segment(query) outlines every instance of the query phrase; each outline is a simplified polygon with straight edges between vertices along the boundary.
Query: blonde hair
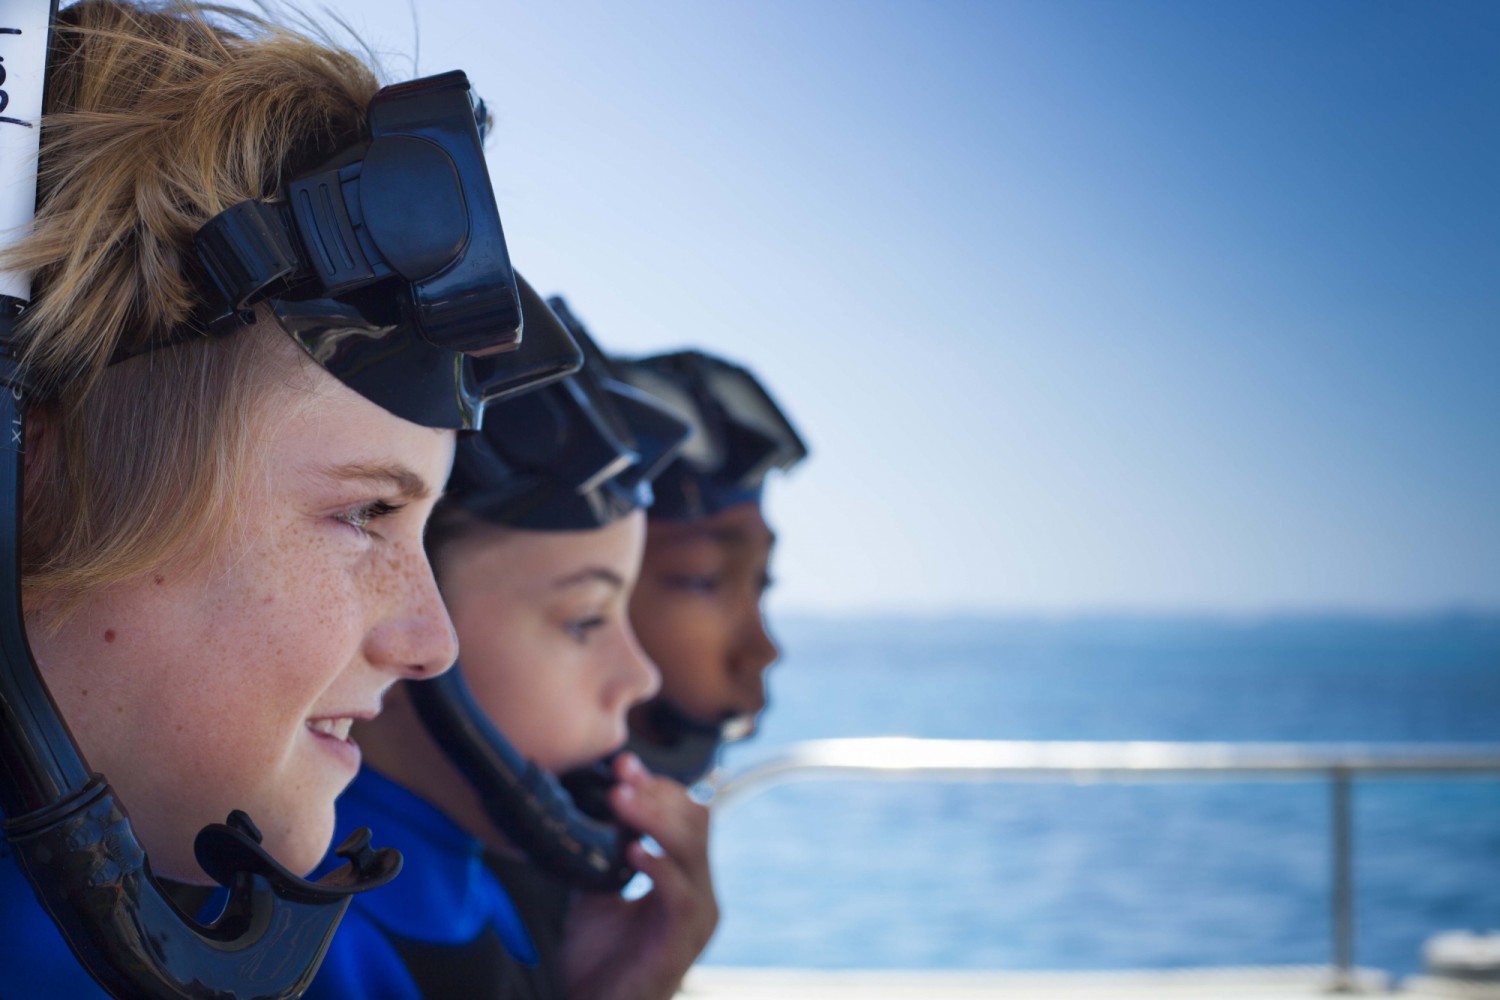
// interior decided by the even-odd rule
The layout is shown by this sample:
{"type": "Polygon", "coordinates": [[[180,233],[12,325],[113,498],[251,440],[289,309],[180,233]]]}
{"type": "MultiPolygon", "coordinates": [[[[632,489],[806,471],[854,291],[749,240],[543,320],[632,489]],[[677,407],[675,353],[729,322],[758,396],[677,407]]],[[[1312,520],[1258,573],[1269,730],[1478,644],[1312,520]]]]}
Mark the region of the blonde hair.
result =
{"type": "Polygon", "coordinates": [[[285,378],[290,353],[267,344],[273,329],[209,340],[201,336],[112,365],[118,357],[179,336],[200,302],[187,271],[193,236],[206,220],[242,200],[272,197],[287,179],[357,140],[364,132],[367,104],[379,85],[373,68],[350,52],[276,26],[253,14],[213,5],[85,0],[62,11],[55,28],[41,138],[37,212],[30,236],[0,257],[0,266],[32,272],[34,296],[20,327],[22,357],[50,402],[33,406],[43,429],[29,445],[22,567],[28,598],[69,600],[216,543],[219,527],[233,519],[233,499],[253,446],[254,408],[266,386],[285,378]]]}

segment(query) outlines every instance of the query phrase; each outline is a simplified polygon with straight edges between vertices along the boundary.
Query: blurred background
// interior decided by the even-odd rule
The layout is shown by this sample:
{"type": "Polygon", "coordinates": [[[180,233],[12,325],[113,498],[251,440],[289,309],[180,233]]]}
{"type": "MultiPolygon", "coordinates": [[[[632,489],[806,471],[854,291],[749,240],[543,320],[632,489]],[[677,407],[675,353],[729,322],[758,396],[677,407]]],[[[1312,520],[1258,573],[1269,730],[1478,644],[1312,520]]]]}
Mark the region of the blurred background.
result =
{"type": "MultiPolygon", "coordinates": [[[[609,350],[632,354],[698,344],[749,364],[771,387],[814,447],[812,459],[769,490],[780,538],[770,610],[786,647],[762,736],[731,764],[801,738],[892,733],[1002,739],[1500,741],[1500,46],[1500,6],[1486,0],[1224,0],[767,0],[584,2],[345,0],[326,6],[381,55],[392,79],[463,67],[496,117],[488,155],[515,263],[543,292],[561,292],[609,350]]],[[[722,963],[1053,968],[1323,961],[1327,956],[1327,789],[1294,783],[1272,786],[820,786],[773,791],[724,817],[715,836],[726,918],[708,959],[722,963]]],[[[1448,926],[1500,927],[1500,783],[1408,781],[1357,787],[1360,960],[1394,970],[1415,968],[1422,937],[1448,926]]]]}

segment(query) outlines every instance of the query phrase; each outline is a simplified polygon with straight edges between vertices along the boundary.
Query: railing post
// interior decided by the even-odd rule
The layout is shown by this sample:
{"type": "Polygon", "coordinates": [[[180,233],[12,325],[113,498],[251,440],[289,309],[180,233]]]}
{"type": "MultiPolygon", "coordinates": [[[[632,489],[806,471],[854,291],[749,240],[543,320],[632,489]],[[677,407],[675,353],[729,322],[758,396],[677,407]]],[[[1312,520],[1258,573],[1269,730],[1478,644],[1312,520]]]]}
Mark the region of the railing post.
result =
{"type": "Polygon", "coordinates": [[[1330,770],[1332,858],[1332,916],[1334,976],[1329,992],[1340,993],[1357,992],[1354,977],[1354,896],[1351,772],[1343,767],[1330,770]]]}

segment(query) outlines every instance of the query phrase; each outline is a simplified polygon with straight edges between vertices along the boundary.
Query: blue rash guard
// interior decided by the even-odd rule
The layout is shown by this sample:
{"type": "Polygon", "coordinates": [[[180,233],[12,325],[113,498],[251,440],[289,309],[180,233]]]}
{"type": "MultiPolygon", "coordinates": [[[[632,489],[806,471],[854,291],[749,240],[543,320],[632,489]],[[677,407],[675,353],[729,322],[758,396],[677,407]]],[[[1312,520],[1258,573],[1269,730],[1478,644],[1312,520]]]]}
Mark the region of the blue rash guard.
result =
{"type": "MultiPolygon", "coordinates": [[[[366,767],[339,800],[337,843],[358,826],[371,826],[380,845],[398,847],[406,858],[402,872],[390,885],[355,896],[307,996],[311,1000],[412,1000],[416,998],[461,997],[477,1000],[563,997],[560,967],[561,926],[569,896],[566,887],[523,862],[497,858],[433,806],[366,767]],[[518,892],[528,915],[524,923],[509,893],[518,892]]],[[[76,959],[12,858],[7,842],[0,836],[0,998],[7,1000],[110,1000],[76,959]]],[[[343,863],[331,858],[324,869],[343,863]]]]}
{"type": "Polygon", "coordinates": [[[558,963],[563,907],[555,907],[545,920],[532,916],[530,931],[496,872],[509,870],[478,841],[431,804],[366,766],[338,801],[337,843],[359,826],[370,826],[379,845],[399,848],[404,856],[403,870],[389,885],[355,896],[307,996],[308,1000],[413,1000],[417,998],[460,997],[477,1000],[564,996],[558,963]]]}
{"type": "Polygon", "coordinates": [[[108,996],[77,961],[55,925],[37,900],[29,883],[12,857],[7,842],[0,836],[0,996],[7,1000],[55,1000],[62,997],[80,1000],[108,1000],[108,996]]]}

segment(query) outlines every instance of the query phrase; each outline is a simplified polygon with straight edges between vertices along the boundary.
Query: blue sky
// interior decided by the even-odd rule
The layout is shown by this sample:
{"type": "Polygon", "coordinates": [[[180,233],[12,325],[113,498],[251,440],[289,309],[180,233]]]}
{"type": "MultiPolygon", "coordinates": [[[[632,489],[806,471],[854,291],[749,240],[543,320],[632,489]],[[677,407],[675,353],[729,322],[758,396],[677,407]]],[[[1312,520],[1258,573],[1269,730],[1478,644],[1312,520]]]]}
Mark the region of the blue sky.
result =
{"type": "Polygon", "coordinates": [[[392,77],[465,68],[497,116],[488,154],[515,262],[542,289],[563,292],[608,348],[631,353],[695,344],[747,362],[769,383],[813,443],[814,458],[772,489],[771,508],[782,537],[774,605],[782,610],[1065,613],[1081,611],[1417,611],[1500,606],[1500,44],[1500,5],[1483,2],[1249,2],[1030,0],[462,3],[417,5],[387,0],[329,4],[384,55],[392,77]]]}

